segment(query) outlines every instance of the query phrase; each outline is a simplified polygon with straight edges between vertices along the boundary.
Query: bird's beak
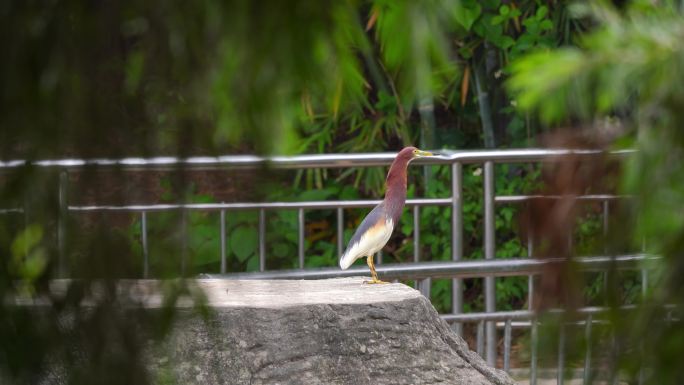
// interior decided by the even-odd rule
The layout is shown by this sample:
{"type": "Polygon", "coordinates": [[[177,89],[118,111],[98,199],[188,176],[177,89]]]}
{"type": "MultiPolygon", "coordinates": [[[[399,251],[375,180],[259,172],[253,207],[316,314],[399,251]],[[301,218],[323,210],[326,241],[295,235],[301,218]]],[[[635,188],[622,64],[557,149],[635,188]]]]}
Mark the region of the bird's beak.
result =
{"type": "Polygon", "coordinates": [[[434,156],[436,155],[432,153],[427,151],[417,150],[416,155],[420,157],[425,157],[434,156]]]}

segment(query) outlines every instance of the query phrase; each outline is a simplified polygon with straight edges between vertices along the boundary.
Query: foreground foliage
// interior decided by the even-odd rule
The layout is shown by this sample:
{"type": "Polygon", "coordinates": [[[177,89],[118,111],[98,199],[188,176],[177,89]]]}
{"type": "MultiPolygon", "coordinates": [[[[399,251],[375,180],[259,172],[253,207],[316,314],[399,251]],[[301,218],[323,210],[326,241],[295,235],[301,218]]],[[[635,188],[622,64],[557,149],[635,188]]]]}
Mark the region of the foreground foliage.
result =
{"type": "MultiPolygon", "coordinates": [[[[611,324],[616,344],[612,347],[613,360],[631,380],[641,378],[652,384],[675,384],[684,381],[681,369],[673,360],[684,353],[684,326],[681,314],[684,297],[682,249],[684,230],[681,213],[684,171],[681,160],[684,144],[681,128],[684,123],[684,92],[680,86],[684,76],[684,11],[681,4],[673,1],[652,2],[634,1],[622,10],[601,1],[580,7],[576,11],[593,16],[598,26],[595,31],[582,37],[579,47],[542,51],[522,58],[512,65],[513,75],[508,84],[522,107],[536,111],[548,122],[575,119],[586,122],[607,116],[619,119],[627,130],[624,139],[614,145],[629,145],[637,148],[638,152],[627,165],[622,181],[623,193],[634,195],[636,202],[624,217],[629,219],[616,227],[615,246],[628,245],[635,249],[645,247],[647,252],[665,257],[651,276],[651,287],[634,317],[621,317],[615,314],[611,324]],[[665,306],[674,306],[675,311],[672,315],[665,306]]],[[[608,297],[613,306],[619,305],[614,295],[608,297]]]]}

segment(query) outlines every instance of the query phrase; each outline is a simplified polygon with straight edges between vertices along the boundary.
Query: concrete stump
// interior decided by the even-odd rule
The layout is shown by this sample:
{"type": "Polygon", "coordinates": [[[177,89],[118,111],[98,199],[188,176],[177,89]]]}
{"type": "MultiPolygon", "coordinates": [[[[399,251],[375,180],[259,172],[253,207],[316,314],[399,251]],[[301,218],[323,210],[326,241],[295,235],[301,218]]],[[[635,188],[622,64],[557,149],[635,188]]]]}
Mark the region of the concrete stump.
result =
{"type": "Polygon", "coordinates": [[[483,384],[514,384],[513,380],[502,371],[491,368],[459,338],[439,316],[428,300],[415,290],[402,284],[366,285],[363,277],[309,281],[198,280],[198,284],[206,293],[214,313],[208,323],[183,310],[171,337],[162,348],[152,354],[150,359],[153,369],[170,374],[181,384],[483,384]]]}

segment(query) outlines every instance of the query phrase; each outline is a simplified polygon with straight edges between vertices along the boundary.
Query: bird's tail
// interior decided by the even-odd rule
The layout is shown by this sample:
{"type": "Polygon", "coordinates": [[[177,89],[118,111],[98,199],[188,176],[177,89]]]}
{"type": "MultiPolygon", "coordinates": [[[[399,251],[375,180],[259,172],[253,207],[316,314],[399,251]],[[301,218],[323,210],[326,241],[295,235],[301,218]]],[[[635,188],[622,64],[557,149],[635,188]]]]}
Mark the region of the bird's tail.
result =
{"type": "Polygon", "coordinates": [[[340,259],[339,264],[342,269],[345,270],[351,266],[357,258],[353,258],[355,257],[347,250],[348,251],[344,253],[340,259]]]}

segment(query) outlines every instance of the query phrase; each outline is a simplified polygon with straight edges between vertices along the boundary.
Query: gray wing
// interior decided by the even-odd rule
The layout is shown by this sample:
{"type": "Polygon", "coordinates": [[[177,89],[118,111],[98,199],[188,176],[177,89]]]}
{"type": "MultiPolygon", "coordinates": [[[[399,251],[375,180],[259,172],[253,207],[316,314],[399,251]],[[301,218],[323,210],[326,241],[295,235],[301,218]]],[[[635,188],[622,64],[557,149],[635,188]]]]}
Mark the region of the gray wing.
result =
{"type": "Polygon", "coordinates": [[[386,218],[384,202],[382,202],[373,209],[363,220],[352,237],[347,246],[347,250],[355,244],[360,242],[361,237],[372,227],[376,225],[380,220],[385,221],[386,218]]]}

